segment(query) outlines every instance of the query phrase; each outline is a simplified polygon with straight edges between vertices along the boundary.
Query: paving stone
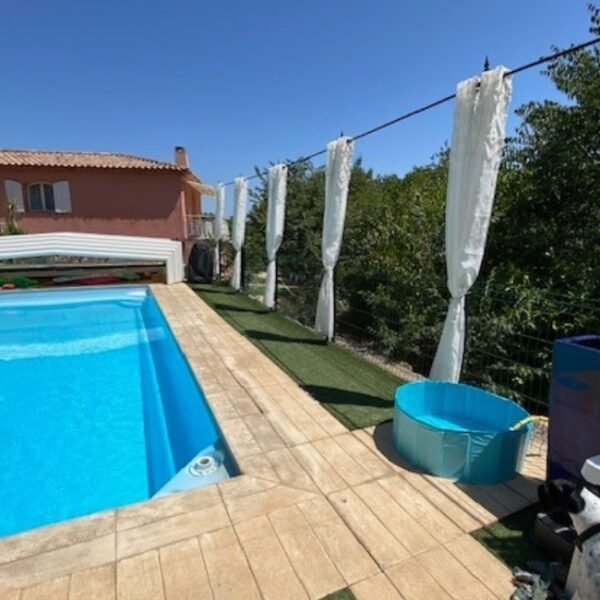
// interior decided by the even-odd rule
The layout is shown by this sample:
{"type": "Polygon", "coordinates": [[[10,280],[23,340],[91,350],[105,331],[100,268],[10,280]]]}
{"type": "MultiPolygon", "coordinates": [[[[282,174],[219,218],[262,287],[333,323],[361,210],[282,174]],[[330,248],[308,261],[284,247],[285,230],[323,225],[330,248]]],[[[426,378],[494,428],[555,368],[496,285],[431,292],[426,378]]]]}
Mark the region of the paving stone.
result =
{"type": "Polygon", "coordinates": [[[279,600],[283,598],[294,600],[308,599],[308,595],[297,576],[275,532],[266,516],[261,516],[236,525],[237,533],[263,597],[268,600],[279,600]]]}
{"type": "Polygon", "coordinates": [[[462,534],[462,530],[437,507],[432,504],[422,493],[417,490],[403,477],[398,475],[380,479],[378,482],[395,500],[399,504],[439,542],[444,543],[462,534]]]}
{"type": "Polygon", "coordinates": [[[307,521],[297,507],[293,506],[270,513],[269,518],[298,576],[308,591],[311,598],[318,599],[344,587],[345,583],[342,577],[327,554],[307,521]]]}
{"type": "Polygon", "coordinates": [[[312,528],[315,534],[347,584],[351,584],[373,575],[379,571],[378,566],[329,503],[324,498],[320,497],[314,500],[303,502],[297,505],[312,528]]]}
{"type": "Polygon", "coordinates": [[[408,551],[411,556],[432,548],[439,544],[420,523],[414,519],[376,482],[371,482],[354,487],[354,491],[371,510],[384,525],[400,542],[408,551]]]}
{"type": "Polygon", "coordinates": [[[171,494],[148,501],[119,508],[117,512],[117,527],[118,531],[140,526],[187,512],[199,510],[218,504],[222,501],[216,486],[208,486],[184,492],[171,494]]]}
{"type": "Polygon", "coordinates": [[[482,600],[493,599],[494,595],[470,572],[462,565],[443,547],[438,547],[418,556],[417,559],[449,595],[456,600],[482,600]]]}
{"type": "Polygon", "coordinates": [[[118,600],[164,600],[163,586],[160,567],[158,552],[154,550],[129,558],[123,559],[117,563],[117,594],[118,600]]]}
{"type": "Polygon", "coordinates": [[[110,534],[95,539],[67,546],[32,556],[0,566],[0,592],[13,588],[24,587],[48,580],[55,579],[79,570],[83,570],[106,564],[115,560],[115,534],[110,534]]]}
{"type": "Polygon", "coordinates": [[[231,527],[230,527],[200,536],[200,543],[209,579],[215,600],[252,600],[259,599],[260,595],[254,578],[236,536],[231,527]]]}
{"type": "Polygon", "coordinates": [[[316,491],[317,487],[310,477],[290,451],[289,449],[284,448],[266,453],[265,456],[269,462],[277,478],[282,484],[312,491],[316,491]]]}
{"type": "Polygon", "coordinates": [[[233,522],[238,523],[305,500],[312,498],[314,494],[310,492],[285,486],[276,486],[276,487],[243,497],[226,500],[227,508],[233,522]]]}
{"type": "Polygon", "coordinates": [[[136,554],[210,531],[224,527],[230,523],[225,508],[221,503],[207,508],[178,515],[137,527],[117,532],[117,551],[118,559],[136,554]]]}
{"type": "Polygon", "coordinates": [[[452,598],[448,594],[419,562],[414,558],[403,562],[386,570],[386,574],[405,600],[449,600],[452,598]]]}
{"type": "Polygon", "coordinates": [[[69,593],[69,577],[61,577],[61,578],[37,584],[27,588],[22,591],[21,600],[67,600],[69,593]]]}
{"type": "Polygon", "coordinates": [[[201,599],[212,600],[212,594],[198,539],[194,538],[160,548],[159,556],[166,600],[192,600],[201,599]]]}
{"type": "Polygon", "coordinates": [[[324,458],[312,444],[305,444],[292,448],[292,453],[315,482],[322,492],[327,493],[337,490],[343,489],[347,484],[337,473],[330,463],[324,458]]]}
{"type": "Polygon", "coordinates": [[[349,486],[354,486],[372,479],[371,475],[340,446],[331,438],[314,441],[313,445],[318,451],[326,459],[349,486]]]}
{"type": "Polygon", "coordinates": [[[73,520],[55,525],[39,528],[21,535],[15,535],[0,539],[0,565],[27,557],[96,538],[114,532],[115,511],[105,511],[91,516],[73,520]]]}
{"type": "Polygon", "coordinates": [[[470,535],[465,534],[446,544],[447,551],[462,564],[481,581],[499,598],[505,599],[510,597],[514,591],[514,587],[512,583],[512,573],[509,568],[495,557],[470,535]]]}
{"type": "Polygon", "coordinates": [[[351,589],[358,600],[402,600],[402,597],[397,590],[382,572],[352,586],[351,589]]]}
{"type": "Polygon", "coordinates": [[[110,564],[104,566],[74,573],[71,577],[69,596],[69,600],[114,600],[116,596],[116,575],[115,564],[110,564]]]}
{"type": "Polygon", "coordinates": [[[408,551],[398,540],[381,522],[360,498],[352,490],[344,490],[331,494],[329,498],[339,513],[355,535],[368,550],[370,554],[378,563],[382,567],[387,567],[406,559],[409,555],[408,551]]]}

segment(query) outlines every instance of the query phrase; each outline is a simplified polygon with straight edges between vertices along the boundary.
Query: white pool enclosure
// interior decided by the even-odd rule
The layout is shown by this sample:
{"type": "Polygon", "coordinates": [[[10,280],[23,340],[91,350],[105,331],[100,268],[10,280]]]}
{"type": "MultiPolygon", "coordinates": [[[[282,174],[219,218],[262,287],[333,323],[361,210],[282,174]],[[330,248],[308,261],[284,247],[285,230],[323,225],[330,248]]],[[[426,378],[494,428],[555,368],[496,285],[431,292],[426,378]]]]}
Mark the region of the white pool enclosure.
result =
{"type": "Polygon", "coordinates": [[[165,264],[167,284],[184,281],[184,271],[182,247],[181,242],[163,238],[61,232],[55,233],[0,236],[0,260],[47,256],[67,256],[159,261],[165,264]]]}

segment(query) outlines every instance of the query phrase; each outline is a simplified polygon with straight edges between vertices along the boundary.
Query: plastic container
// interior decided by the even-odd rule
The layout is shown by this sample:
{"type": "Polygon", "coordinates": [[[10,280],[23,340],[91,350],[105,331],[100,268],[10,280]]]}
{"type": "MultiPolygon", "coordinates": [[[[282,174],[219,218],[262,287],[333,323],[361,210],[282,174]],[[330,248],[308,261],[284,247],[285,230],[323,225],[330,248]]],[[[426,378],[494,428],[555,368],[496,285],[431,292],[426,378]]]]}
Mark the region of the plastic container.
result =
{"type": "Polygon", "coordinates": [[[527,424],[512,432],[510,428],[530,415],[524,409],[513,401],[471,386],[446,382],[423,381],[403,385],[396,390],[393,434],[395,449],[410,463],[434,475],[467,482],[491,484],[512,479],[521,465],[526,452],[532,425],[527,424]]]}

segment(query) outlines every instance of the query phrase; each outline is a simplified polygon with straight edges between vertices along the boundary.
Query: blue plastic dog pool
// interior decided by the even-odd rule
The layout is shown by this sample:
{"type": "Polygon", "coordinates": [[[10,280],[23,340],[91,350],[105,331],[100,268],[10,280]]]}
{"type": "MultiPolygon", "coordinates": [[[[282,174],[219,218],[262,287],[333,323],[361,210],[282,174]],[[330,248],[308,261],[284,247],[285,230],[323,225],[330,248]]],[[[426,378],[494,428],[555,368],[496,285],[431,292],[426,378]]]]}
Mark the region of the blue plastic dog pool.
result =
{"type": "Polygon", "coordinates": [[[529,415],[525,410],[513,401],[468,385],[445,382],[424,381],[403,385],[396,390],[393,434],[395,449],[410,463],[434,475],[467,482],[491,484],[508,480],[514,477],[521,465],[526,452],[532,425],[528,424],[514,431],[510,428],[529,415]]]}

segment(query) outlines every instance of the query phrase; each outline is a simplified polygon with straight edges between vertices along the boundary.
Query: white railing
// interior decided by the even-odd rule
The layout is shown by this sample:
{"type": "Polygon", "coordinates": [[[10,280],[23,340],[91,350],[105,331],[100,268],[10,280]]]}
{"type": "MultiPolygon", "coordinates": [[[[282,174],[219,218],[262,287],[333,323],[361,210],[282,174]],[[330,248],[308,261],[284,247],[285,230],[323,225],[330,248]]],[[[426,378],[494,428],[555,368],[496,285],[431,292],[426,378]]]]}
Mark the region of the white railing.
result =
{"type": "MultiPolygon", "coordinates": [[[[200,239],[207,240],[214,239],[214,215],[188,214],[186,217],[186,233],[188,238],[200,239]]],[[[228,221],[223,218],[222,227],[223,239],[229,239],[229,230],[228,221]]]]}

